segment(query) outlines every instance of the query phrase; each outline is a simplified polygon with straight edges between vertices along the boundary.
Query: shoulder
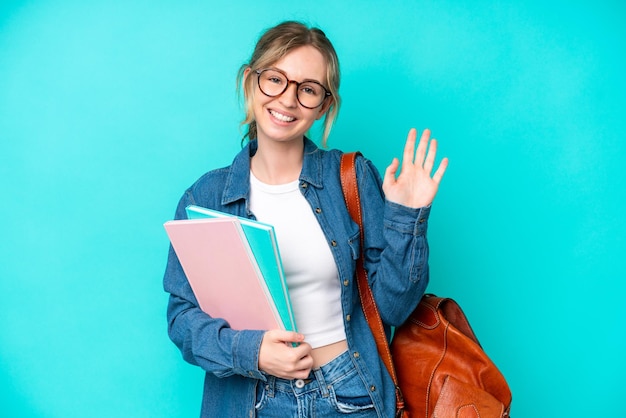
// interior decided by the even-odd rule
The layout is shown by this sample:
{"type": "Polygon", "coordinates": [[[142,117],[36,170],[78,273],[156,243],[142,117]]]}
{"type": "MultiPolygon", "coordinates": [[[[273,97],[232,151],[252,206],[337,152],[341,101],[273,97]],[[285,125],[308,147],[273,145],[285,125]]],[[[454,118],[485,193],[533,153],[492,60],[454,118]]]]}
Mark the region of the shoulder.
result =
{"type": "Polygon", "coordinates": [[[210,170],[198,179],[186,190],[185,195],[189,203],[221,210],[220,206],[229,204],[237,200],[244,198],[248,195],[249,187],[249,177],[251,148],[256,143],[249,143],[248,146],[244,147],[235,157],[230,165],[223,167],[210,170]]]}
{"type": "Polygon", "coordinates": [[[231,170],[231,166],[227,166],[219,168],[213,169],[205,173],[194,182],[186,191],[195,195],[202,195],[210,191],[215,188],[216,184],[224,184],[229,175],[231,170]]]}
{"type": "Polygon", "coordinates": [[[221,167],[223,168],[214,169],[207,172],[200,177],[185,190],[179,200],[176,211],[176,219],[182,219],[186,218],[185,208],[190,205],[196,205],[216,209],[221,199],[221,189],[215,186],[225,182],[228,177],[229,167],[221,167]]]}
{"type": "Polygon", "coordinates": [[[345,151],[338,149],[327,149],[317,148],[312,152],[318,155],[319,160],[327,167],[339,168],[342,158],[346,157],[350,158],[354,156],[356,166],[358,174],[360,174],[366,170],[372,170],[377,171],[377,170],[373,163],[359,151],[345,151]]]}
{"type": "Polygon", "coordinates": [[[358,151],[351,152],[340,152],[340,158],[349,158],[350,160],[354,159],[354,164],[356,171],[357,178],[358,178],[360,183],[364,181],[369,181],[373,180],[374,182],[382,184],[382,179],[379,171],[372,161],[366,157],[358,151]]]}

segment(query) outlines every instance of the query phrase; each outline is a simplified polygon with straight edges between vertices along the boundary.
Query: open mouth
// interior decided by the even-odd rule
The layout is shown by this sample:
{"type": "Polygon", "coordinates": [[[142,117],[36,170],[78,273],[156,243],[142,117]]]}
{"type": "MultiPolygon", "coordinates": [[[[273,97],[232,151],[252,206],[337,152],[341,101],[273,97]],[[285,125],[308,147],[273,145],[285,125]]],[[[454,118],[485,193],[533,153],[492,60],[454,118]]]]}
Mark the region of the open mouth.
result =
{"type": "Polygon", "coordinates": [[[276,119],[282,122],[291,122],[295,120],[297,118],[286,115],[283,114],[274,110],[269,110],[269,113],[276,119]]]}

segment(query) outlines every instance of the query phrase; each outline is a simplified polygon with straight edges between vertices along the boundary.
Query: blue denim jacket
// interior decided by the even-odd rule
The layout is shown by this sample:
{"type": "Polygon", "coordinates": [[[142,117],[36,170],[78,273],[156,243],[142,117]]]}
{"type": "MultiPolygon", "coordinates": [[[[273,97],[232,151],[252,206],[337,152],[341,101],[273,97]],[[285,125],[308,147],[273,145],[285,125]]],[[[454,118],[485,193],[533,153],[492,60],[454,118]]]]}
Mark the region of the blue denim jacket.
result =
{"type": "MultiPolygon", "coordinates": [[[[200,310],[176,255],[170,246],[164,281],[165,291],[170,293],[167,315],[169,336],[181,351],[184,359],[206,371],[201,417],[253,417],[257,382],[267,380],[258,367],[258,355],[264,331],[231,329],[225,320],[211,317],[200,310]]],[[[427,223],[430,207],[413,209],[384,200],[380,174],[369,160],[359,156],[357,160],[357,175],[362,203],[365,255],[364,264],[369,275],[370,285],[387,330],[403,323],[422,297],[428,282],[428,247],[426,237],[427,223]]],[[[300,189],[314,212],[327,239],[338,268],[342,289],[341,297],[348,348],[357,369],[369,388],[375,407],[380,417],[394,417],[395,396],[393,383],[378,355],[375,343],[361,308],[355,278],[356,260],[360,253],[359,229],[347,212],[341,188],[339,167],[341,152],[337,150],[321,150],[311,140],[305,139],[304,163],[300,176],[300,189]]],[[[257,142],[252,140],[235,158],[231,166],[208,172],[186,190],[178,205],[175,219],[186,219],[185,206],[193,204],[255,219],[248,206],[250,158],[256,152],[257,142]]]]}

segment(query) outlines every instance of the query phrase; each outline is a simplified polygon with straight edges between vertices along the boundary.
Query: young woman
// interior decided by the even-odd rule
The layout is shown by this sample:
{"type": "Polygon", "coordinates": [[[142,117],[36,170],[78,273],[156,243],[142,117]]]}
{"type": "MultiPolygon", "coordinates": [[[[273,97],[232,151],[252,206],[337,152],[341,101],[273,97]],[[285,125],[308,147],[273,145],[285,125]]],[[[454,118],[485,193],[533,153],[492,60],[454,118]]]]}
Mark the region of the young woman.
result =
{"type": "MultiPolygon", "coordinates": [[[[176,219],[186,218],[185,206],[193,204],[263,221],[275,227],[299,333],[277,330],[233,330],[225,319],[210,317],[200,309],[174,251],[170,249],[164,281],[165,290],[170,293],[167,315],[171,340],[179,347],[185,360],[206,370],[202,411],[202,417],[394,417],[395,388],[379,356],[360,304],[355,278],[355,261],[360,253],[359,230],[347,212],[341,190],[339,168],[341,151],[320,149],[304,135],[317,119],[324,118],[324,145],[339,108],[339,67],[335,50],[322,31],[296,22],[284,22],[266,31],[259,40],[250,61],[241,68],[238,79],[245,100],[248,143],[228,167],[210,171],[185,191],[177,207],[176,219]]],[[[365,265],[381,317],[387,327],[400,325],[419,302],[428,282],[427,221],[431,205],[447,165],[446,158],[432,175],[437,143],[426,130],[417,144],[414,128],[408,134],[401,165],[398,159],[393,160],[382,179],[374,165],[364,157],[357,160],[357,176],[362,199],[365,265]]]]}

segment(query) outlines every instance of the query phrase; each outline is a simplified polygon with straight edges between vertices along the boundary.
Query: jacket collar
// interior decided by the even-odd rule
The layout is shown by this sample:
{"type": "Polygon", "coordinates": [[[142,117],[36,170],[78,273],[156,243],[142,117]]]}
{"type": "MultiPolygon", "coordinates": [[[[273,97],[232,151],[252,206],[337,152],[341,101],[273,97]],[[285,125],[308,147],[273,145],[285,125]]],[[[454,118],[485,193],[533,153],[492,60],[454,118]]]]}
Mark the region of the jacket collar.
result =
{"type": "MultiPolygon", "coordinates": [[[[228,169],[228,174],[222,197],[222,204],[226,205],[241,199],[248,199],[250,191],[250,184],[249,180],[250,164],[251,157],[255,154],[258,148],[257,140],[252,140],[236,155],[231,166],[228,169]]],[[[300,182],[305,182],[315,187],[319,188],[323,188],[323,178],[322,153],[315,143],[309,139],[305,137],[304,150],[303,167],[299,177],[300,182]]]]}

